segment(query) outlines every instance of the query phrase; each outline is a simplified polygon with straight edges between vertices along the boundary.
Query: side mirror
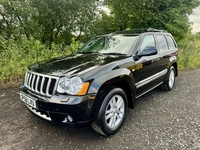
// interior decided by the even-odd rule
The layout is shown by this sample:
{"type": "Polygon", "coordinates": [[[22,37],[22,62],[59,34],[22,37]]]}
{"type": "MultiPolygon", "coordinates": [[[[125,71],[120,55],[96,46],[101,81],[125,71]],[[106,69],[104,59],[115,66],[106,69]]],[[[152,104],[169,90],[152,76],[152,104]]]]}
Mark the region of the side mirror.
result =
{"type": "Polygon", "coordinates": [[[138,57],[147,56],[156,55],[157,54],[157,50],[156,47],[149,46],[143,49],[143,50],[138,53],[138,57]]]}
{"type": "Polygon", "coordinates": [[[157,50],[156,47],[150,46],[147,47],[137,53],[136,54],[133,58],[135,61],[139,60],[141,57],[146,56],[156,55],[157,54],[157,50]]]}

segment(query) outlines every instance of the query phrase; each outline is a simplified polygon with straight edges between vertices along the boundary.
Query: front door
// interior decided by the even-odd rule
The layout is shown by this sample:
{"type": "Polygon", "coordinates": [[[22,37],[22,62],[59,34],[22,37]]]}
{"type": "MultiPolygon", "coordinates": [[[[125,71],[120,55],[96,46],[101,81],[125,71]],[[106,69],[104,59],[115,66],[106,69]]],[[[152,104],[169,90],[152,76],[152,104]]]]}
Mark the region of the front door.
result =
{"type": "MultiPolygon", "coordinates": [[[[137,97],[138,97],[159,84],[161,84],[161,83],[163,79],[160,78],[165,75],[166,75],[167,71],[167,69],[165,70],[162,69],[162,65],[160,65],[160,61],[161,61],[159,53],[151,56],[144,56],[139,59],[140,60],[135,61],[136,67],[137,68],[132,69],[132,72],[135,80],[136,96],[137,97]]],[[[139,47],[139,52],[147,47],[156,47],[156,45],[155,38],[153,34],[149,34],[151,35],[145,35],[139,47]]]]}

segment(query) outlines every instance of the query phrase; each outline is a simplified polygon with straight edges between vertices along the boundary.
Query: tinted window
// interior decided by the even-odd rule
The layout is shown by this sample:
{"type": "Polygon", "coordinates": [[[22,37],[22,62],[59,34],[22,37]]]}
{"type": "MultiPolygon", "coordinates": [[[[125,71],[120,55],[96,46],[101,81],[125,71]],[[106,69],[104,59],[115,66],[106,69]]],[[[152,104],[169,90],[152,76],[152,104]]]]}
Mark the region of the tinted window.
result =
{"type": "Polygon", "coordinates": [[[176,46],[174,42],[174,41],[171,36],[168,35],[167,37],[166,35],[169,46],[170,49],[173,48],[177,47],[176,46]]]}
{"type": "Polygon", "coordinates": [[[161,52],[164,51],[168,50],[168,47],[166,39],[164,35],[156,35],[158,41],[158,45],[159,49],[161,52]]]}
{"type": "Polygon", "coordinates": [[[153,35],[147,35],[144,39],[141,45],[140,51],[141,50],[142,50],[147,47],[152,46],[150,47],[155,47],[155,40],[153,35]]]}

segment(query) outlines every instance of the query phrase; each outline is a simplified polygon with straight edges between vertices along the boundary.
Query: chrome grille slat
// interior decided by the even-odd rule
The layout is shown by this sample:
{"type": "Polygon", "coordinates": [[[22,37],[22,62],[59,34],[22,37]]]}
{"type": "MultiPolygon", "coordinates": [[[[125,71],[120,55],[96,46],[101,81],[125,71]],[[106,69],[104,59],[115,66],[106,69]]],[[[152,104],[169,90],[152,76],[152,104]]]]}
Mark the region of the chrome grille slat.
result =
{"type": "Polygon", "coordinates": [[[31,90],[35,91],[34,88],[34,83],[36,74],[35,76],[33,73],[33,76],[31,86],[31,90]]]}
{"type": "Polygon", "coordinates": [[[52,80],[53,79],[49,79],[47,85],[48,89],[47,87],[46,90],[47,96],[49,96],[49,90],[50,84],[52,80]]]}
{"type": "Polygon", "coordinates": [[[25,82],[24,80],[25,86],[27,86],[28,75],[30,75],[26,73],[25,78],[25,82]]]}
{"type": "Polygon", "coordinates": [[[27,83],[27,86],[30,87],[30,82],[31,74],[29,74],[28,77],[27,81],[28,79],[27,83]]]}
{"type": "Polygon", "coordinates": [[[55,92],[57,85],[59,77],[53,76],[45,75],[38,73],[32,72],[28,70],[27,71],[25,77],[24,84],[27,88],[33,92],[37,93],[44,96],[51,97],[55,92]]]}
{"type": "Polygon", "coordinates": [[[40,93],[44,94],[46,93],[43,93],[44,82],[45,78],[43,76],[42,79],[40,90],[40,93]]]}
{"type": "MultiPolygon", "coordinates": [[[[36,85],[38,85],[39,80],[39,76],[38,76],[36,81],[36,85]]],[[[35,88],[37,93],[39,93],[37,86],[35,88]]]]}
{"type": "Polygon", "coordinates": [[[53,87],[53,91],[56,91],[58,80],[56,82],[56,86],[53,87]]]}

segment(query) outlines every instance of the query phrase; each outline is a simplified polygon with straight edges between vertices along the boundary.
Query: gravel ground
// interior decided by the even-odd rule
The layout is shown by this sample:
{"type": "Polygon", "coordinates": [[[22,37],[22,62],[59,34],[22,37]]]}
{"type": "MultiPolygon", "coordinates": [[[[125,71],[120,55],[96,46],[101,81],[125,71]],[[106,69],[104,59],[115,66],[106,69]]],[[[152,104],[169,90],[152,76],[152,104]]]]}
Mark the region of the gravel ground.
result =
{"type": "Polygon", "coordinates": [[[149,93],[141,97],[138,101],[135,108],[128,111],[126,120],[124,125],[118,133],[109,137],[105,137],[98,134],[89,127],[76,129],[54,126],[32,115],[21,102],[19,98],[19,92],[17,88],[4,89],[0,89],[0,150],[51,150],[79,150],[100,150],[104,149],[109,150],[126,149],[135,150],[162,150],[160,149],[168,150],[200,150],[200,69],[185,71],[180,73],[176,80],[175,88],[170,92],[165,92],[158,89],[155,89],[149,93]]]}

